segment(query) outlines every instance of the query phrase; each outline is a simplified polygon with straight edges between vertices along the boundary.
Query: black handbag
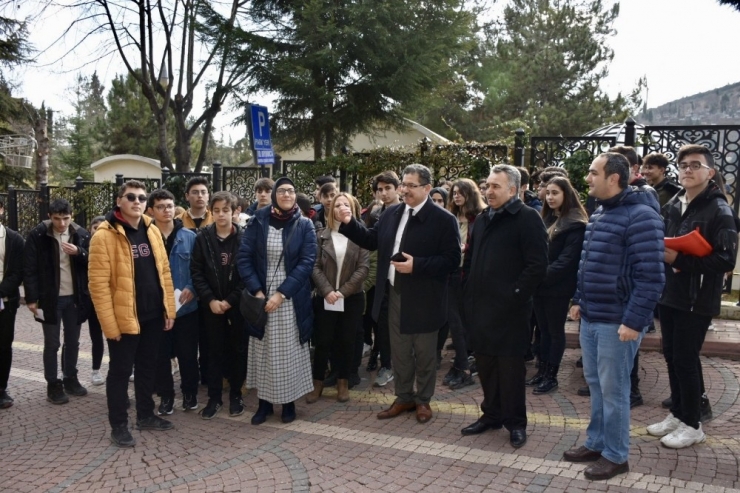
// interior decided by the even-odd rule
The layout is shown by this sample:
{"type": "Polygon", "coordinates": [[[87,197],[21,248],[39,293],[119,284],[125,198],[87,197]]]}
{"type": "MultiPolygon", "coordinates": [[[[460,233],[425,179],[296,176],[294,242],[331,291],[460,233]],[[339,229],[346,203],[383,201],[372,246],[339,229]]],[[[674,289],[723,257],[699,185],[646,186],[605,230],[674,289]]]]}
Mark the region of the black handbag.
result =
{"type": "MultiPolygon", "coordinates": [[[[240,299],[240,310],[242,315],[249,324],[258,328],[264,328],[267,322],[268,314],[265,309],[270,293],[271,284],[282,261],[284,255],[285,247],[283,247],[280,257],[267,290],[264,298],[260,298],[253,295],[249,292],[248,288],[243,288],[240,299]]],[[[288,245],[298,224],[299,219],[294,225],[286,241],[288,245]]]]}

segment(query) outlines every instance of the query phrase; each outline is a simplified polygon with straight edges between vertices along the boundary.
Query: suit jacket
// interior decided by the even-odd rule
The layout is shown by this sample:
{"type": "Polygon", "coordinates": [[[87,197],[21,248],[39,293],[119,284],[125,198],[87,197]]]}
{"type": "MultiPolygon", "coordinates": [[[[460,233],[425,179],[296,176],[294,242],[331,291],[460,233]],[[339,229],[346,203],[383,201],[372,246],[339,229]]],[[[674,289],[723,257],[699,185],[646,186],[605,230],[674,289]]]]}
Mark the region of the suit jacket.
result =
{"type": "MultiPolygon", "coordinates": [[[[401,295],[401,334],[412,334],[436,332],[447,322],[447,277],[460,265],[461,253],[459,230],[457,221],[451,213],[435,205],[431,200],[427,200],[417,214],[409,218],[403,251],[414,258],[413,272],[409,274],[396,273],[394,282],[401,295]]],[[[385,292],[388,273],[396,235],[401,218],[407,206],[403,203],[387,208],[373,228],[369,229],[353,218],[349,224],[340,226],[339,232],[346,235],[350,240],[365,249],[378,252],[377,279],[372,317],[377,321],[385,292]]]]}

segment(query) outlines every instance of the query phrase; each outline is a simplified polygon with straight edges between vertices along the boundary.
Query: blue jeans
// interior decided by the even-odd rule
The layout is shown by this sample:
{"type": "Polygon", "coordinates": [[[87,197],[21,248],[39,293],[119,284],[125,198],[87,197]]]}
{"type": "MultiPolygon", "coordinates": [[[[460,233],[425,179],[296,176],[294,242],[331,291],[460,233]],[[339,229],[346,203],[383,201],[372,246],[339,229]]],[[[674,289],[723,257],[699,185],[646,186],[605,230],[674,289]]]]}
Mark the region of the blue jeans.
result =
{"type": "Polygon", "coordinates": [[[57,323],[53,324],[42,323],[44,338],[44,348],[43,352],[44,374],[47,383],[52,383],[58,380],[57,354],[60,347],[60,335],[62,322],[64,326],[64,352],[62,358],[62,370],[64,378],[72,378],[77,376],[77,366],[81,325],[77,323],[78,311],[74,301],[74,296],[59,296],[57,304],[57,323]]]}
{"type": "Polygon", "coordinates": [[[580,343],[582,348],[584,376],[591,392],[591,418],[587,430],[586,448],[595,451],[600,451],[603,457],[616,464],[622,464],[628,460],[629,452],[630,410],[630,374],[635,357],[644,333],[640,332],[638,339],[634,341],[620,342],[618,332],[619,324],[611,323],[591,323],[582,317],[580,328],[580,343]]]}

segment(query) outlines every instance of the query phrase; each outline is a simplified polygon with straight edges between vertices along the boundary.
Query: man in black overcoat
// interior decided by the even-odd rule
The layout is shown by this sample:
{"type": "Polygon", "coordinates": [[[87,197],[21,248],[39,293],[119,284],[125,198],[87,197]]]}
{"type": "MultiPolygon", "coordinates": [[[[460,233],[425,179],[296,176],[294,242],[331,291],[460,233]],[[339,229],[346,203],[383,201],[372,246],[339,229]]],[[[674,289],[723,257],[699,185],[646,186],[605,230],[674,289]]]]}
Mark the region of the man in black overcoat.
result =
{"type": "Polygon", "coordinates": [[[525,355],[529,346],[529,333],[528,324],[532,308],[532,297],[536,287],[545,275],[548,263],[546,229],[539,215],[535,210],[525,206],[519,198],[520,175],[517,169],[508,165],[496,165],[488,177],[486,195],[489,206],[473,224],[469,246],[465,254],[464,273],[465,278],[464,299],[465,324],[471,332],[479,376],[484,393],[483,414],[478,421],[461,430],[463,435],[479,434],[489,429],[507,428],[510,432],[510,442],[516,448],[526,443],[525,355]]]}
{"type": "Polygon", "coordinates": [[[378,419],[393,418],[406,411],[416,410],[417,422],[426,423],[433,417],[429,403],[434,393],[436,377],[436,348],[438,331],[447,321],[447,279],[460,263],[461,249],[458,224],[453,215],[428,199],[432,180],[430,169],[418,163],[405,167],[399,189],[403,197],[403,203],[387,208],[373,228],[369,230],[349,213],[343,218],[339,231],[361,247],[378,253],[377,281],[372,315],[377,322],[382,306],[387,306],[391,351],[391,359],[394,375],[396,400],[390,408],[378,414],[378,419]]]}

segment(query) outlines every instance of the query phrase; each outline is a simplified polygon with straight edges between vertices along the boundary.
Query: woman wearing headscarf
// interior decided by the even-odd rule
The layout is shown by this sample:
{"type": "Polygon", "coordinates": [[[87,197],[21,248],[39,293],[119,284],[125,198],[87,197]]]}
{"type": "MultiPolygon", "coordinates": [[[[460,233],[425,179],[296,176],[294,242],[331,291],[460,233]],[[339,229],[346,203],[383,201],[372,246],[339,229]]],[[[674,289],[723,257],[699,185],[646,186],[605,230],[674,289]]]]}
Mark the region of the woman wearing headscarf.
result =
{"type": "Polygon", "coordinates": [[[260,425],[273,411],[273,404],[282,404],[282,422],[291,423],[296,417],[294,401],[313,390],[309,346],[313,322],[310,280],[317,253],[317,241],[313,225],[309,219],[303,217],[296,202],[296,192],[294,184],[289,178],[281,177],[272,189],[272,206],[259,209],[250,220],[242,239],[237,261],[239,273],[251,294],[268,299],[265,310],[269,314],[264,328],[247,325],[251,336],[248,355],[247,388],[257,388],[259,406],[251,421],[253,425],[260,425]]]}

